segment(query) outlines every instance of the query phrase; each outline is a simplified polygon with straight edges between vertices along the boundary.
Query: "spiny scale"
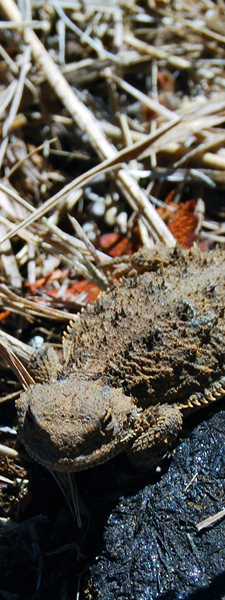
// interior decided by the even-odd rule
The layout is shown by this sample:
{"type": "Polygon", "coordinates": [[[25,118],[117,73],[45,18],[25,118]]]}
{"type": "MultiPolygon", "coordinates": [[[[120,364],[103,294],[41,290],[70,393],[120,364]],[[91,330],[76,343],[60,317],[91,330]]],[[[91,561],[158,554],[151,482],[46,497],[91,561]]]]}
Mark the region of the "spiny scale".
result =
{"type": "Polygon", "coordinates": [[[189,399],[187,404],[182,404],[181,407],[183,410],[187,408],[194,408],[194,406],[200,407],[209,403],[209,402],[215,402],[225,394],[225,389],[221,386],[225,385],[225,377],[222,377],[218,382],[214,382],[210,388],[205,389],[202,393],[198,393],[194,395],[191,395],[189,399]]]}

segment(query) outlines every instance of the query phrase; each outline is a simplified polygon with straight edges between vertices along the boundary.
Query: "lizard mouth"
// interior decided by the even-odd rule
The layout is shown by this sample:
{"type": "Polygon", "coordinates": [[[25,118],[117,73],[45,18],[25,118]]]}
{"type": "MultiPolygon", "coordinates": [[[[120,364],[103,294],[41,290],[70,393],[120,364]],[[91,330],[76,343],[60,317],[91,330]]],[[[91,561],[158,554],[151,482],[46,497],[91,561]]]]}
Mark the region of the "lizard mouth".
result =
{"type": "MultiPolygon", "coordinates": [[[[109,445],[109,444],[102,445],[100,449],[97,449],[89,455],[85,454],[81,454],[75,458],[68,458],[68,456],[63,456],[59,458],[53,449],[51,456],[49,450],[49,444],[47,452],[48,460],[44,448],[43,449],[43,453],[39,456],[36,451],[31,448],[20,434],[19,436],[28,454],[36,461],[50,470],[58,472],[65,472],[72,473],[92,468],[109,460],[118,453],[115,448],[114,444],[109,445]]],[[[121,446],[119,451],[121,453],[121,446]]]]}

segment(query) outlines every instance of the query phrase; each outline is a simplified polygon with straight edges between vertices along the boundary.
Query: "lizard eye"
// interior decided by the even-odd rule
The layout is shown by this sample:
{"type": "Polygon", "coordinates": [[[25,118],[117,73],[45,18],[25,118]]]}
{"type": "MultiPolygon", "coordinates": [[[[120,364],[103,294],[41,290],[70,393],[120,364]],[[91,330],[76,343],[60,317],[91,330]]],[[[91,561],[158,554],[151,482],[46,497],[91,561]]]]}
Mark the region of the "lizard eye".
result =
{"type": "Polygon", "coordinates": [[[106,410],[103,416],[102,424],[102,428],[104,431],[108,431],[113,428],[112,419],[112,412],[110,408],[107,410],[106,410]]]}

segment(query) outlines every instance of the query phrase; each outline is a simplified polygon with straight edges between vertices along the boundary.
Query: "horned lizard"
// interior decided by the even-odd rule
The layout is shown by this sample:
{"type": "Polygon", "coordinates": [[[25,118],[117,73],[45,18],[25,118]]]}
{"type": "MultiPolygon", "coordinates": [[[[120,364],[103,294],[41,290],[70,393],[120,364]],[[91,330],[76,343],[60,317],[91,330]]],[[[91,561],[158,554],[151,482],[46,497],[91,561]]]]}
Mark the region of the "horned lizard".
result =
{"type": "Polygon", "coordinates": [[[138,469],[145,470],[157,464],[174,442],[182,428],[183,416],[221,397],[225,392],[225,266],[224,253],[217,249],[204,255],[197,248],[187,252],[176,249],[172,250],[140,251],[127,262],[124,267],[131,275],[114,284],[111,290],[103,293],[94,304],[75,317],[63,339],[63,358],[61,363],[52,347],[46,347],[33,357],[31,368],[36,375],[37,383],[21,395],[17,403],[19,426],[19,436],[29,453],[41,463],[52,470],[70,472],[86,469],[109,459],[116,454],[125,452],[138,469]]]}

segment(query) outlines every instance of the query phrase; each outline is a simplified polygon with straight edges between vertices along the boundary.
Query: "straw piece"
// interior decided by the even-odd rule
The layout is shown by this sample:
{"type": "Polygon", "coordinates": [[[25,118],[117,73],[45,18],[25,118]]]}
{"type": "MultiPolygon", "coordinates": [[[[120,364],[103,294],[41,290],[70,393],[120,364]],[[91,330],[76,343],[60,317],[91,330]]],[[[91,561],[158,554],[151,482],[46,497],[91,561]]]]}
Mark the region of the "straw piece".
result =
{"type": "MultiPolygon", "coordinates": [[[[1,259],[7,279],[9,280],[10,284],[20,289],[22,286],[22,280],[17,264],[14,254],[12,251],[11,243],[10,240],[6,240],[1,247],[1,259]]],[[[5,236],[7,230],[4,224],[0,222],[0,238],[5,236]]]]}
{"type": "MultiPolygon", "coordinates": [[[[26,28],[22,33],[27,43],[29,43],[34,57],[42,68],[46,77],[58,96],[79,126],[86,132],[93,147],[99,156],[101,160],[107,159],[116,158],[117,154],[115,147],[111,145],[105,137],[97,121],[86,107],[81,103],[40,41],[34,32],[26,28]]],[[[172,248],[176,244],[172,235],[153,207],[150,203],[144,191],[140,187],[127,170],[120,169],[116,175],[117,184],[129,203],[132,199],[138,205],[139,209],[146,214],[153,228],[160,240],[172,248]]],[[[15,4],[13,0],[2,0],[2,8],[9,19],[21,22],[23,21],[21,13],[15,4]]]]}
{"type": "Polygon", "coordinates": [[[129,33],[130,34],[125,34],[124,38],[124,42],[145,53],[148,54],[154,58],[167,60],[166,61],[170,64],[180,69],[189,69],[191,66],[191,62],[181,57],[175,56],[158,47],[156,47],[139,40],[129,33]]]}
{"type": "Polygon", "coordinates": [[[14,352],[7,347],[4,342],[0,341],[0,356],[7,360],[11,368],[23,386],[25,390],[29,388],[31,386],[35,384],[35,382],[25,367],[21,362],[14,352]]]}
{"type": "Polygon", "coordinates": [[[196,525],[198,531],[200,531],[216,523],[225,516],[225,509],[223,509],[217,513],[216,514],[211,516],[200,522],[196,525]]]}
{"type": "MultiPolygon", "coordinates": [[[[39,317],[46,318],[59,321],[70,321],[73,317],[75,313],[64,312],[60,310],[54,309],[50,304],[50,299],[48,296],[48,305],[45,306],[43,303],[38,304],[33,301],[23,298],[18,295],[14,293],[4,284],[0,284],[0,298],[5,308],[15,313],[20,314],[29,319],[32,320],[32,317],[39,317]]],[[[87,278],[87,272],[86,275],[87,278]]]]}
{"type": "Polygon", "coordinates": [[[16,458],[18,456],[18,452],[15,450],[14,449],[2,444],[0,444],[0,454],[9,458],[16,458]]]}
{"type": "MultiPolygon", "coordinates": [[[[99,174],[107,173],[122,162],[126,162],[135,158],[155,140],[168,130],[175,126],[174,121],[163,126],[155,132],[151,133],[144,141],[137,142],[131,147],[125,148],[119,152],[112,158],[107,159],[100,164],[81,175],[68,184],[51,198],[44,203],[41,207],[37,209],[19,225],[7,234],[0,242],[1,243],[15,235],[22,228],[26,227],[57,206],[62,197],[67,194],[73,189],[79,189],[92,181],[99,174]]],[[[128,177],[128,181],[125,177],[127,186],[126,193],[129,198],[132,208],[136,208],[136,210],[142,212],[148,223],[152,224],[151,216],[154,215],[154,226],[157,222],[157,232],[161,241],[166,230],[166,234],[168,245],[172,248],[176,243],[174,238],[157,213],[148,200],[146,194],[144,194],[133,178],[128,177]],[[129,183],[134,186],[129,191],[129,183]],[[135,198],[135,193],[139,194],[135,198]]]]}
{"type": "Polygon", "coordinates": [[[173,112],[152,98],[141,92],[117,76],[112,73],[111,69],[107,68],[104,72],[105,76],[107,77],[116,83],[129,94],[130,94],[140,101],[144,105],[148,106],[151,110],[164,117],[170,120],[175,121],[179,121],[179,117],[173,112]]]}

